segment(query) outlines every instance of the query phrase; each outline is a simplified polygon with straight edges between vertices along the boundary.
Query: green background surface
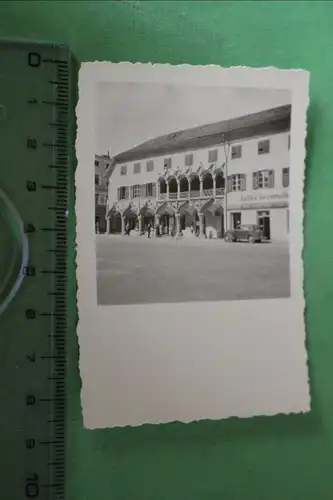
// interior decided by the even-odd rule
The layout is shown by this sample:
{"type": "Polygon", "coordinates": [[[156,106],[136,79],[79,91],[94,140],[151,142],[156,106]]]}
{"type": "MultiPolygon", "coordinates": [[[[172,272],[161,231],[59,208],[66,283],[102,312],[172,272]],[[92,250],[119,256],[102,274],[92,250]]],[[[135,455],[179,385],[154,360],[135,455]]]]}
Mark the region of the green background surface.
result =
{"type": "MultiPolygon", "coordinates": [[[[276,66],[282,68],[303,68],[311,71],[311,103],[308,115],[308,154],[306,175],[305,226],[305,246],[304,250],[307,336],[311,380],[312,412],[308,414],[185,424],[176,423],[165,425],[91,431],[83,429],[80,401],[80,379],[78,369],[78,352],[75,333],[75,311],[72,315],[69,364],[70,403],[69,408],[68,499],[75,500],[199,500],[214,499],[239,500],[243,499],[270,500],[333,499],[333,234],[333,55],[333,2],[140,2],[130,1],[108,2],[27,2],[0,2],[0,35],[68,43],[79,61],[96,60],[205,64],[264,66],[276,66]]],[[[75,278],[71,282],[71,311],[75,310],[75,278]]]]}

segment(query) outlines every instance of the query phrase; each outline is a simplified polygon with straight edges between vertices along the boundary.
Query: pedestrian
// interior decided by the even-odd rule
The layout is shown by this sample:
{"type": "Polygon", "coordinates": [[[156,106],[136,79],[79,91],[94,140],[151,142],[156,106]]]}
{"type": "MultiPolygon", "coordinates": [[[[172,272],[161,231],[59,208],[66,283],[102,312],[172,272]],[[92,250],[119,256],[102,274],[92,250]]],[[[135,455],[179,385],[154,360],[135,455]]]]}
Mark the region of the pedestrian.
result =
{"type": "Polygon", "coordinates": [[[130,226],[128,221],[125,228],[125,234],[128,235],[130,234],[130,226]]]}
{"type": "Polygon", "coordinates": [[[148,223],[147,228],[148,239],[152,238],[151,237],[151,225],[152,224],[148,223]]]}

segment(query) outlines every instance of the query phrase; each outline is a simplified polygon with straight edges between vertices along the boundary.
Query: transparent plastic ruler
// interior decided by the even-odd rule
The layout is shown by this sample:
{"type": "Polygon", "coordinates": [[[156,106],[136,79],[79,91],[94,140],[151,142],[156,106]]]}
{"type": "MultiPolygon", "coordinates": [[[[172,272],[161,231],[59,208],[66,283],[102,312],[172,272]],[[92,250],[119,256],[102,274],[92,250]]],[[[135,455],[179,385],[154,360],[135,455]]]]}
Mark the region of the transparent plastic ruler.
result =
{"type": "Polygon", "coordinates": [[[1,410],[0,422],[2,475],[0,497],[9,500],[36,498],[43,500],[64,499],[66,495],[66,364],[68,290],[68,205],[69,181],[72,170],[73,98],[73,79],[76,71],[68,47],[51,44],[4,40],[0,40],[0,310],[0,346],[2,382],[0,390],[1,410]]]}

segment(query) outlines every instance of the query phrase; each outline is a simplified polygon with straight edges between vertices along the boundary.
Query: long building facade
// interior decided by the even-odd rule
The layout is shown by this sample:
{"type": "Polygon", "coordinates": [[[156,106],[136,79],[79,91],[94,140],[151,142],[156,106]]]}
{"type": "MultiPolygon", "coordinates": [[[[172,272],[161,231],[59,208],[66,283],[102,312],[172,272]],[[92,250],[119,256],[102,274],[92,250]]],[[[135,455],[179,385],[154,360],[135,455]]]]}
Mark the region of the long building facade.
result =
{"type": "Polygon", "coordinates": [[[114,157],[105,176],[110,177],[106,218],[106,232],[112,234],[120,233],[125,234],[126,228],[133,229],[133,234],[142,235],[149,223],[157,235],[165,235],[214,238],[222,238],[225,230],[234,228],[241,224],[260,224],[267,239],[282,241],[288,240],[289,224],[289,199],[290,106],[283,106],[254,114],[172,133],[146,142],[114,157]]]}

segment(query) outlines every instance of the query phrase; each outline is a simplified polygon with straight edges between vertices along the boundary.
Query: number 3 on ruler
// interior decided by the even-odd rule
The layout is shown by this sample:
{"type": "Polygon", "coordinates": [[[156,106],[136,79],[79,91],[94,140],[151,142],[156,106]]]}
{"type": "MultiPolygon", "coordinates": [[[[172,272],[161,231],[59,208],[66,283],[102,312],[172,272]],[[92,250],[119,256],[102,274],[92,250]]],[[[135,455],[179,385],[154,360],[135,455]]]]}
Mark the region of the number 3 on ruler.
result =
{"type": "Polygon", "coordinates": [[[28,498],[37,498],[39,494],[39,488],[38,481],[39,479],[37,474],[35,473],[30,477],[26,478],[25,495],[28,498]]]}

